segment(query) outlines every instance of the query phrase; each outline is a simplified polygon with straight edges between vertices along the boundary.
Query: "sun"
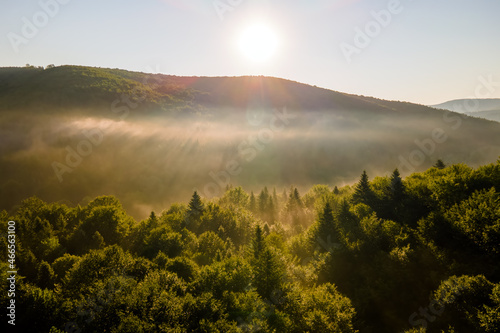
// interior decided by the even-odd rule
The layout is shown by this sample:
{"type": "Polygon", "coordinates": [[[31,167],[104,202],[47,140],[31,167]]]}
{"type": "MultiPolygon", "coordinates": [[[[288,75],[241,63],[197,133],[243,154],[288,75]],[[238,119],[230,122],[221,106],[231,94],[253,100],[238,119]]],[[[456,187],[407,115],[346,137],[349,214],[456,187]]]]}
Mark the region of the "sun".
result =
{"type": "Polygon", "coordinates": [[[263,62],[268,60],[275,54],[278,44],[278,38],[275,32],[271,28],[264,24],[259,23],[250,26],[243,30],[239,38],[239,49],[246,58],[254,62],[263,62]]]}

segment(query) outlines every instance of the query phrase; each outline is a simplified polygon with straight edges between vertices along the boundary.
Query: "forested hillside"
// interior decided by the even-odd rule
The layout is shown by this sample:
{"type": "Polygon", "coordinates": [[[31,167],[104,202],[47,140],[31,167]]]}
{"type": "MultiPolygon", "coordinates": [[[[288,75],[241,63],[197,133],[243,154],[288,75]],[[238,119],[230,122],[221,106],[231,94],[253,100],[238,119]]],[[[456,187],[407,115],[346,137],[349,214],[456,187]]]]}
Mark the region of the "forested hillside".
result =
{"type": "MultiPolygon", "coordinates": [[[[193,192],[190,202],[174,204],[162,211],[151,212],[150,217],[139,222],[130,217],[115,196],[101,196],[82,206],[71,207],[58,203],[47,203],[35,197],[24,200],[13,213],[1,212],[1,230],[7,230],[7,220],[16,221],[16,263],[18,267],[16,328],[36,332],[404,332],[500,332],[500,161],[474,169],[462,164],[446,166],[440,161],[427,171],[402,178],[397,170],[385,178],[364,172],[354,186],[334,187],[318,184],[302,194],[295,186],[284,190],[267,187],[250,193],[239,187],[229,186],[221,196],[208,200],[193,192]]],[[[2,289],[7,290],[7,263],[2,260],[2,289]]],[[[7,238],[1,237],[2,258],[6,258],[7,238]]],[[[2,293],[2,305],[7,296],[2,293]]]]}
{"type": "Polygon", "coordinates": [[[257,76],[235,77],[186,77],[77,66],[0,68],[0,208],[12,213],[23,199],[35,195],[46,201],[86,206],[95,197],[103,194],[116,196],[130,215],[139,220],[147,217],[151,210],[158,211],[175,202],[188,201],[195,189],[203,198],[220,197],[229,183],[258,193],[263,187],[282,189],[294,184],[302,193],[315,184],[344,186],[355,182],[363,169],[370,174],[387,175],[397,166],[403,176],[430,168],[438,158],[452,163],[463,163],[475,167],[494,162],[500,154],[500,124],[447,111],[409,103],[389,101],[337,92],[279,78],[257,76]]]}

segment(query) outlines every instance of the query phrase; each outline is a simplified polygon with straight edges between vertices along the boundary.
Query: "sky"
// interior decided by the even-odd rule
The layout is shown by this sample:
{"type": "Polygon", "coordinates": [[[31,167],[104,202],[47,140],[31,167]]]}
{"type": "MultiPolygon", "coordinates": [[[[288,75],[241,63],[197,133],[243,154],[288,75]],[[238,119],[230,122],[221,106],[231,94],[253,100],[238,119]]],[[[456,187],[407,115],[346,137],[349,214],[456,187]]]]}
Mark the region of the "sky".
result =
{"type": "Polygon", "coordinates": [[[494,0],[264,0],[52,0],[2,0],[0,4],[0,67],[32,65],[82,65],[175,75],[198,76],[227,76],[260,75],[280,77],[346,93],[432,105],[458,98],[500,98],[500,1],[494,0]],[[248,30],[261,32],[248,37],[248,30]]]}

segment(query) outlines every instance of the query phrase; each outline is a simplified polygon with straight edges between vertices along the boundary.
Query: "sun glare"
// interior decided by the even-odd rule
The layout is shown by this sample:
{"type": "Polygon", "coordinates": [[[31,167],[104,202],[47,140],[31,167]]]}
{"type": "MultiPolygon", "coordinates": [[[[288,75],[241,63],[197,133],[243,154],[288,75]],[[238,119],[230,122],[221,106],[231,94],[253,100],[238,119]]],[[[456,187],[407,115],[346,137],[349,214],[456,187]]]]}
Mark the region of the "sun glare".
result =
{"type": "Polygon", "coordinates": [[[278,43],[278,38],[274,31],[267,26],[262,24],[257,24],[248,27],[243,31],[239,39],[239,47],[244,56],[250,60],[256,62],[262,62],[270,59],[275,53],[278,43]]]}

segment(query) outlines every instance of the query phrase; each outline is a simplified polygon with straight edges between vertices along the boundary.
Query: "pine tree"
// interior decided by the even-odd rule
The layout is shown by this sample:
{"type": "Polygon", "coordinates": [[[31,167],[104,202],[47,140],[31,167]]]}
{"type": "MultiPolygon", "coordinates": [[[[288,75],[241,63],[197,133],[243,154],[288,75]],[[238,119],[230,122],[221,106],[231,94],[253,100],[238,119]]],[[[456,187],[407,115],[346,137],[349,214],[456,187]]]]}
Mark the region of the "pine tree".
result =
{"type": "Polygon", "coordinates": [[[265,223],[263,228],[263,232],[265,235],[269,235],[270,233],[270,229],[268,224],[266,223],[265,223]]]}
{"type": "Polygon", "coordinates": [[[286,207],[286,210],[290,212],[296,210],[300,208],[303,208],[303,204],[299,193],[297,188],[292,188],[290,193],[286,207]]]}
{"type": "Polygon", "coordinates": [[[405,191],[405,187],[402,181],[402,179],[398,170],[399,169],[395,169],[390,179],[390,187],[389,189],[391,194],[391,198],[393,202],[395,202],[400,203],[403,199],[403,198],[405,191]]]}
{"type": "Polygon", "coordinates": [[[403,183],[398,169],[395,169],[390,179],[389,192],[389,197],[388,201],[389,205],[388,213],[390,218],[394,220],[398,220],[398,221],[402,218],[402,214],[404,209],[403,207],[405,196],[405,187],[403,183]]]}
{"type": "Polygon", "coordinates": [[[188,206],[187,215],[185,221],[188,226],[190,230],[197,230],[201,217],[205,210],[205,208],[200,196],[195,191],[188,206]]]}
{"type": "Polygon", "coordinates": [[[268,206],[268,200],[269,196],[268,193],[267,188],[264,188],[259,195],[258,200],[259,213],[262,219],[264,217],[268,206]]]}
{"type": "Polygon", "coordinates": [[[256,212],[256,201],[255,196],[252,190],[250,197],[249,206],[249,210],[254,213],[256,212]]]}
{"type": "Polygon", "coordinates": [[[442,160],[441,159],[437,159],[439,160],[435,163],[434,167],[438,169],[444,169],[446,166],[442,160]]]}
{"type": "Polygon", "coordinates": [[[255,235],[252,241],[252,246],[253,256],[257,261],[263,251],[265,246],[264,241],[262,229],[260,226],[257,226],[255,231],[255,235]]]}
{"type": "Polygon", "coordinates": [[[156,227],[158,223],[158,219],[154,211],[151,211],[150,215],[147,221],[148,227],[152,229],[152,228],[156,227]]]}
{"type": "Polygon", "coordinates": [[[300,195],[297,188],[294,188],[293,194],[293,198],[297,203],[299,207],[303,207],[303,205],[302,201],[300,197],[300,195]]]}
{"type": "Polygon", "coordinates": [[[268,299],[268,300],[272,298],[273,294],[280,293],[283,286],[283,278],[284,272],[273,252],[269,249],[266,248],[258,258],[257,263],[254,267],[254,276],[253,281],[257,291],[261,297],[268,299]]]}
{"type": "Polygon", "coordinates": [[[267,218],[268,222],[273,223],[275,220],[275,206],[274,202],[273,197],[269,196],[269,201],[268,205],[267,218]]]}
{"type": "Polygon", "coordinates": [[[305,214],[303,209],[304,205],[301,199],[297,188],[292,187],[290,191],[289,197],[287,202],[285,206],[285,215],[290,225],[294,228],[296,232],[301,232],[305,226],[305,214]]]}
{"type": "Polygon", "coordinates": [[[339,233],[342,234],[346,243],[350,240],[357,239],[360,233],[359,227],[359,222],[356,217],[352,212],[351,214],[349,203],[345,200],[343,200],[340,205],[337,215],[338,227],[339,233]]]}
{"type": "Polygon", "coordinates": [[[338,232],[335,222],[332,209],[329,203],[327,202],[324,207],[322,211],[319,215],[314,235],[314,241],[319,244],[322,250],[328,250],[325,245],[330,243],[339,241],[338,232]]]}
{"type": "Polygon", "coordinates": [[[333,193],[337,195],[337,194],[341,193],[340,192],[337,186],[335,186],[333,192],[333,193]]]}
{"type": "Polygon", "coordinates": [[[273,193],[272,197],[274,205],[274,208],[277,210],[279,210],[279,202],[275,186],[273,189],[273,193]]]}
{"type": "Polygon", "coordinates": [[[204,211],[204,205],[201,200],[201,197],[197,194],[196,190],[193,194],[192,198],[188,206],[188,213],[193,216],[201,216],[201,215],[204,211]]]}
{"type": "Polygon", "coordinates": [[[369,179],[366,171],[363,171],[360,180],[356,185],[354,193],[352,197],[354,203],[356,204],[361,203],[365,204],[369,206],[373,206],[374,204],[375,195],[370,186],[369,179]]]}

